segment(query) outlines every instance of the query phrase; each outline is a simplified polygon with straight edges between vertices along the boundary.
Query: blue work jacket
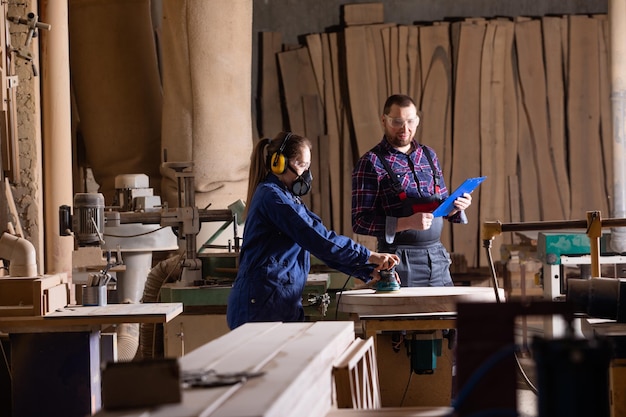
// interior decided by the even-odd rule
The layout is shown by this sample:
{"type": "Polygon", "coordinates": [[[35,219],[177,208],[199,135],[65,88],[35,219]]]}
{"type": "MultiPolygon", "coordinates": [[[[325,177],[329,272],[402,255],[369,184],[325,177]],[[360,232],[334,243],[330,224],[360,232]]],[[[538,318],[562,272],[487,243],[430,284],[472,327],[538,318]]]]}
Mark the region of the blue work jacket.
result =
{"type": "Polygon", "coordinates": [[[244,231],[237,276],[229,296],[227,311],[228,326],[233,329],[247,322],[274,321],[290,322],[303,320],[302,294],[310,269],[310,254],[314,255],[328,266],[366,281],[374,268],[366,265],[371,253],[369,249],[347,237],[328,230],[317,215],[309,210],[298,197],[294,196],[274,174],[269,174],[265,181],[258,186],[249,205],[244,231]]]}

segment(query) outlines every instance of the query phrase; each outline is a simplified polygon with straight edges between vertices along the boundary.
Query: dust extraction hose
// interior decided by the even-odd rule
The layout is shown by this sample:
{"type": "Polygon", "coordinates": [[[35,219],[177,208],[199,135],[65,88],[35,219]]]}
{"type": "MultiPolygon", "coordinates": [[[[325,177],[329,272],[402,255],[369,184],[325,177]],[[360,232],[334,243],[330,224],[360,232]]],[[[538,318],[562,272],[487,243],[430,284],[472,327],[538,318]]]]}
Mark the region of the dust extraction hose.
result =
{"type": "MultiPolygon", "coordinates": [[[[176,255],[160,262],[152,268],[147,277],[142,299],[142,303],[152,303],[159,302],[161,286],[166,282],[179,280],[182,272],[181,263],[182,255],[176,255]]],[[[139,348],[135,356],[135,360],[149,358],[162,357],[164,353],[162,344],[163,334],[163,329],[162,324],[148,323],[141,323],[139,327],[139,348]]]]}

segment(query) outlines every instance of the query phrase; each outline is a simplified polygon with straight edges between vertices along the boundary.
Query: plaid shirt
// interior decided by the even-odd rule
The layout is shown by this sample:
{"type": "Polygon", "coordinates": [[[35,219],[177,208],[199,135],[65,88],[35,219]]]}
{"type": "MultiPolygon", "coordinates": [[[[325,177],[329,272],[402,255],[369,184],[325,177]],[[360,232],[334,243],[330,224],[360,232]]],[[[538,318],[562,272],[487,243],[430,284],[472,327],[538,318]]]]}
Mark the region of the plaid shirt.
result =
{"type": "MultiPolygon", "coordinates": [[[[386,220],[386,216],[400,217],[403,202],[393,187],[393,183],[387,171],[378,157],[377,153],[384,156],[392,169],[397,175],[408,197],[421,198],[431,197],[435,194],[434,178],[430,163],[424,153],[424,148],[430,153],[439,179],[440,195],[443,200],[448,197],[448,193],[437,157],[433,149],[426,146],[418,146],[417,142],[413,140],[411,152],[407,155],[390,146],[384,136],[380,143],[362,156],[357,163],[352,174],[352,219],[353,231],[358,234],[369,235],[384,237],[386,220]],[[413,162],[414,170],[409,162],[408,158],[413,162]]],[[[447,219],[452,222],[461,223],[465,217],[459,212],[447,219]]]]}

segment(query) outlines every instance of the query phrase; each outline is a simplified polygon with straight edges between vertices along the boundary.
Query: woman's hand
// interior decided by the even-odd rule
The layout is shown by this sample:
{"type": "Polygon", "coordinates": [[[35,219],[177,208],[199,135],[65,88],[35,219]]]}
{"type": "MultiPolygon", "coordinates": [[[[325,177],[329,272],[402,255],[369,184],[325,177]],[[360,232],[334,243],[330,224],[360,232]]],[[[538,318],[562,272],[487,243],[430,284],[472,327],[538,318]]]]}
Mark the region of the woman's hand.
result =
{"type": "Polygon", "coordinates": [[[376,271],[384,270],[388,270],[392,268],[399,263],[399,258],[396,254],[384,253],[372,252],[368,260],[369,263],[378,264],[375,268],[376,271]]]}

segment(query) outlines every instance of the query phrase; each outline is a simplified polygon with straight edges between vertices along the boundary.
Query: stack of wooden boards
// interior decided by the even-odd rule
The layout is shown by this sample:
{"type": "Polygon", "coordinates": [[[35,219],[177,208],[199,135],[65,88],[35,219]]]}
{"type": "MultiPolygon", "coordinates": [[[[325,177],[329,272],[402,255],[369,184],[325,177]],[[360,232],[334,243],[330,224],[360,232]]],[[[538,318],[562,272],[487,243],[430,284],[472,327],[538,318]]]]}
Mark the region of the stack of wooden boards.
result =
{"type": "Polygon", "coordinates": [[[207,388],[191,388],[182,390],[182,403],[164,405],[148,409],[136,409],[117,412],[104,410],[96,415],[103,417],[131,417],[136,416],[165,417],[272,416],[280,417],[297,416],[321,417],[326,415],[332,406],[332,365],[355,339],[353,322],[329,322],[319,321],[304,323],[248,323],[194,350],[179,359],[181,374],[211,370],[221,375],[245,372],[260,372],[264,374],[233,385],[207,388]]]}
{"type": "Polygon", "coordinates": [[[57,274],[37,276],[38,277],[12,277],[10,276],[0,277],[0,316],[5,317],[34,316],[43,316],[69,304],[69,285],[66,273],[57,273],[57,274]]]}
{"type": "MultiPolygon", "coordinates": [[[[423,117],[418,133],[419,141],[436,149],[448,189],[455,189],[466,177],[483,176],[489,177],[473,195],[474,204],[467,212],[470,224],[445,228],[444,244],[453,252],[465,254],[469,267],[486,266],[486,254],[481,250],[480,227],[482,221],[512,222],[550,220],[584,219],[588,210],[601,210],[604,217],[609,217],[609,196],[613,193],[612,138],[608,54],[608,24],[607,15],[584,15],[502,18],[478,18],[403,25],[385,22],[382,2],[344,5],[344,23],[340,30],[303,36],[306,45],[282,45],[280,32],[261,32],[259,119],[260,136],[272,137],[285,128],[307,136],[315,142],[313,169],[317,177],[308,204],[334,230],[351,236],[351,171],[357,158],[382,139],[381,117],[384,100],[392,93],[410,94],[417,102],[423,117]]],[[[511,242],[511,235],[494,241],[494,252],[498,254],[500,241],[511,242]]]]}

